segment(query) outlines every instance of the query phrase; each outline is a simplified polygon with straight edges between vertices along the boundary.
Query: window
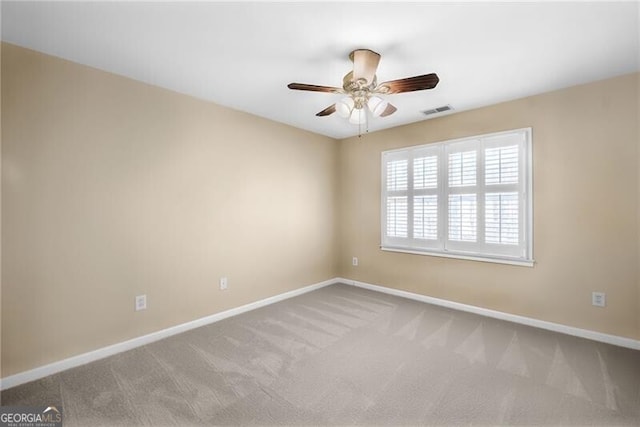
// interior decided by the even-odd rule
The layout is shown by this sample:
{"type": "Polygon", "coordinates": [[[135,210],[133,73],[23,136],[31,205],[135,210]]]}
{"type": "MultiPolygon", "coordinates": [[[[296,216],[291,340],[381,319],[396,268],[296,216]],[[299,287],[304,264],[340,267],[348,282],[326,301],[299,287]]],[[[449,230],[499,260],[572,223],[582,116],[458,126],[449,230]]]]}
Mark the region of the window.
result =
{"type": "Polygon", "coordinates": [[[527,265],[532,265],[532,228],[531,129],[529,128],[382,152],[382,249],[387,250],[527,265]]]}

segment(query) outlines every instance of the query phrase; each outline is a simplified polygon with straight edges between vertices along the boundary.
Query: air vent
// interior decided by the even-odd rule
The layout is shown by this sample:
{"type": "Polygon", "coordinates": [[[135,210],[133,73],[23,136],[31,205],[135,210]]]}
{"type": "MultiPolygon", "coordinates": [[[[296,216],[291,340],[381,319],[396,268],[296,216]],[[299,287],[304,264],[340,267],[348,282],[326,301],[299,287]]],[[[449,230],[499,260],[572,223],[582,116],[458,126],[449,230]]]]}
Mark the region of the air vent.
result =
{"type": "Polygon", "coordinates": [[[423,114],[428,116],[430,115],[442,113],[444,112],[453,110],[452,106],[447,104],[443,106],[432,109],[422,111],[423,114]]]}

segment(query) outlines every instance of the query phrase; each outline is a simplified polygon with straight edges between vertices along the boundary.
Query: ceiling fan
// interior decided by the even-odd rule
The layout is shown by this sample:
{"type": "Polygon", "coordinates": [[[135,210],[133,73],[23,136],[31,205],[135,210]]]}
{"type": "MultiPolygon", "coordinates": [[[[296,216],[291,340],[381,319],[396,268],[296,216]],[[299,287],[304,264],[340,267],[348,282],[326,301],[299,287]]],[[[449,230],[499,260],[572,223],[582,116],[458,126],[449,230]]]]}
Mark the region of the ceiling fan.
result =
{"type": "Polygon", "coordinates": [[[393,114],[397,108],[379,96],[430,89],[434,88],[439,82],[438,76],[434,73],[389,81],[378,84],[376,72],[380,59],[380,54],[368,49],[357,49],[350,53],[349,58],[353,63],[353,69],[343,77],[343,88],[297,83],[288,84],[288,89],[348,95],[315,115],[320,117],[330,115],[335,112],[342,117],[348,118],[350,123],[357,124],[366,123],[366,106],[374,116],[384,117],[393,114]]]}

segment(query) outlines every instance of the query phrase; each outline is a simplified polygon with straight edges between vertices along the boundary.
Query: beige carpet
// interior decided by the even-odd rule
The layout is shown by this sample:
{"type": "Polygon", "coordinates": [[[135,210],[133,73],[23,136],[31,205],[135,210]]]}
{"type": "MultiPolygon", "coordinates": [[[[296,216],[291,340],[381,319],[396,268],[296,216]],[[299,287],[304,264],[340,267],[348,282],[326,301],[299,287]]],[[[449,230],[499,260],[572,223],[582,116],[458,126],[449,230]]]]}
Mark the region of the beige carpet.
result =
{"type": "Polygon", "coordinates": [[[503,425],[640,425],[640,352],[472,315],[344,285],[334,285],[322,289],[3,392],[2,405],[62,405],[66,426],[131,425],[245,425],[302,424],[503,425]]]}

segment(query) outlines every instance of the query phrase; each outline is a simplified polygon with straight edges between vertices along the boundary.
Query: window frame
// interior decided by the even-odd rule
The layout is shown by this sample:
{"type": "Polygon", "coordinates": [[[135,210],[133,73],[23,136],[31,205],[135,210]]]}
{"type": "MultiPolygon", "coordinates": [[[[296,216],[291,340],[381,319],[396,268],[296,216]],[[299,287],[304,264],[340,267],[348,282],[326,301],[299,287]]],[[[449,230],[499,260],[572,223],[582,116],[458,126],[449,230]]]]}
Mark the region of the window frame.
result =
{"type": "Polygon", "coordinates": [[[381,222],[380,249],[386,251],[498,263],[532,267],[534,263],[533,252],[533,183],[532,128],[528,127],[436,142],[383,151],[381,155],[381,222]],[[518,215],[524,217],[518,219],[519,244],[517,249],[522,255],[510,255],[506,244],[494,244],[485,242],[485,226],[487,215],[484,204],[488,194],[512,192],[517,188],[518,200],[518,215]],[[521,136],[522,149],[518,150],[519,159],[518,184],[486,184],[484,156],[488,148],[504,146],[509,146],[500,143],[500,137],[521,136]],[[476,194],[476,242],[469,244],[462,242],[449,240],[449,196],[457,194],[476,194]],[[414,197],[437,193],[437,240],[414,239],[414,197]],[[476,151],[476,178],[474,186],[449,187],[449,154],[462,151],[468,151],[469,148],[476,151]],[[396,194],[407,196],[407,237],[387,237],[387,198],[396,194]],[[414,159],[429,156],[429,152],[437,156],[437,189],[414,189],[414,159]],[[407,189],[402,191],[387,191],[387,161],[407,159],[407,189]],[[491,253],[481,250],[491,248],[491,253]],[[496,189],[490,192],[487,187],[496,189]]]}

